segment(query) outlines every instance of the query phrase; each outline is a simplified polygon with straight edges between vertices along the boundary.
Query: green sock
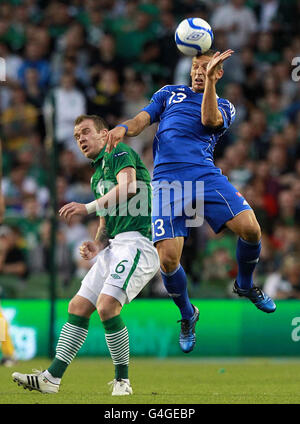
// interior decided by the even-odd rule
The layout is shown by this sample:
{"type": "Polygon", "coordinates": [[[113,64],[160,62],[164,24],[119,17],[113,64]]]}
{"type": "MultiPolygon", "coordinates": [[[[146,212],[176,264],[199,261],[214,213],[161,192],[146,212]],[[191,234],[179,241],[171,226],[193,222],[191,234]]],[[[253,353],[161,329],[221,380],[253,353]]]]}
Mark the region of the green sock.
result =
{"type": "Polygon", "coordinates": [[[128,379],[129,353],[129,341],[127,328],[124,323],[120,315],[118,315],[110,319],[102,322],[104,327],[105,333],[106,342],[115,368],[115,379],[128,379]]]}
{"type": "Polygon", "coordinates": [[[55,357],[53,361],[48,369],[49,373],[54,377],[61,378],[68,366],[74,358],[84,342],[88,333],[89,318],[87,318],[78,316],[73,314],[69,314],[68,320],[62,328],[56,349],[56,353],[55,357]]]}

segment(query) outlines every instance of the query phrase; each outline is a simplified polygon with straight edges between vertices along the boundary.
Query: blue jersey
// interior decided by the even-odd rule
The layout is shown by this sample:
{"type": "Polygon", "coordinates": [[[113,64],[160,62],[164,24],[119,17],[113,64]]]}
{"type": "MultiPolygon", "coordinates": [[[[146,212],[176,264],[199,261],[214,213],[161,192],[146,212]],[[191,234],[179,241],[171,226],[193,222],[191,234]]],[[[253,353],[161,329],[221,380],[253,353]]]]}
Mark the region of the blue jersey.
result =
{"type": "Polygon", "coordinates": [[[218,106],[223,118],[223,125],[217,129],[204,126],[201,121],[201,109],[203,94],[194,92],[190,87],[183,85],[168,85],[163,87],[152,96],[150,103],[143,110],[149,113],[151,120],[151,124],[155,122],[159,122],[158,129],[153,142],[153,148],[154,166],[181,162],[202,165],[208,165],[213,166],[213,152],[217,142],[233,121],[235,117],[235,108],[228,100],[221,98],[217,98],[218,106]]]}

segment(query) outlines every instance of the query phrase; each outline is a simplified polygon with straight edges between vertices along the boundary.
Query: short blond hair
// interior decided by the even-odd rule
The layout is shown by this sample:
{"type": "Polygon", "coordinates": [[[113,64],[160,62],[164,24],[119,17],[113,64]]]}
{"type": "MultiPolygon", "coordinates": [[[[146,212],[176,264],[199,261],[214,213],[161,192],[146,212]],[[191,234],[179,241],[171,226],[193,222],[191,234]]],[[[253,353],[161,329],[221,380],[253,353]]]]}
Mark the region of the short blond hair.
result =
{"type": "Polygon", "coordinates": [[[109,129],[108,125],[103,118],[102,118],[97,115],[92,115],[82,114],[75,119],[74,125],[76,126],[80,124],[85,120],[92,120],[93,122],[97,132],[99,133],[103,128],[109,129]]]}

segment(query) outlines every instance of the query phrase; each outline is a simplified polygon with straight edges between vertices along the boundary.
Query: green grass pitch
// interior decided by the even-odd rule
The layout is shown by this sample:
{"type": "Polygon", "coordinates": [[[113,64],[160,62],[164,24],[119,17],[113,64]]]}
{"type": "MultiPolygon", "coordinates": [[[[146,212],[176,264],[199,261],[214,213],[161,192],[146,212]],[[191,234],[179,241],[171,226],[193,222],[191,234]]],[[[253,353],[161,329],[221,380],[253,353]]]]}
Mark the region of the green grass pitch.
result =
{"type": "Polygon", "coordinates": [[[113,367],[109,359],[98,358],[79,358],[74,360],[65,374],[59,393],[54,395],[42,394],[38,392],[25,390],[12,381],[11,374],[15,371],[30,373],[33,368],[44,369],[49,366],[50,361],[44,358],[39,358],[29,361],[21,361],[15,366],[11,368],[0,367],[0,404],[289,404],[300,404],[300,359],[273,359],[269,358],[245,359],[192,359],[187,357],[178,359],[131,358],[130,377],[134,395],[123,397],[112,397],[107,384],[113,377],[113,367]]]}

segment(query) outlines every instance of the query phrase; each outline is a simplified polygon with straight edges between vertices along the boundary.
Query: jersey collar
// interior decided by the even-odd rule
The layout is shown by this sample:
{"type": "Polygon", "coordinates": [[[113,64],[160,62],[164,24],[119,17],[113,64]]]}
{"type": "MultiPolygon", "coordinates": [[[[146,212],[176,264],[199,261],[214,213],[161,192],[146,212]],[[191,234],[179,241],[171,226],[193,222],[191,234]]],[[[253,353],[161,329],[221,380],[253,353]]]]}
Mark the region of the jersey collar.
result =
{"type": "MultiPolygon", "coordinates": [[[[197,93],[191,88],[193,87],[188,87],[193,93],[198,94],[204,94],[204,92],[202,93],[197,93]]],[[[219,97],[216,93],[216,98],[219,99],[219,97]]]]}
{"type": "Polygon", "coordinates": [[[106,145],[105,145],[101,150],[96,158],[92,161],[91,165],[94,167],[97,166],[98,162],[100,162],[102,160],[105,153],[106,145]]]}

